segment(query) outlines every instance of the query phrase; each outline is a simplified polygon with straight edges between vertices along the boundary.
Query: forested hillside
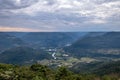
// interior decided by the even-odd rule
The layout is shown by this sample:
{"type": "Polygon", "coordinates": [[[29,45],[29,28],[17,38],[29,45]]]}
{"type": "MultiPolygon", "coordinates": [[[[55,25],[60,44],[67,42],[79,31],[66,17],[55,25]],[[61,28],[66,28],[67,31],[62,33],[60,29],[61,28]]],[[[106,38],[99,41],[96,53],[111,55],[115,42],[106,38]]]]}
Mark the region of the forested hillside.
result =
{"type": "Polygon", "coordinates": [[[120,33],[118,32],[107,32],[109,33],[104,33],[103,35],[102,33],[99,35],[95,35],[98,33],[93,33],[85,36],[84,38],[80,39],[74,43],[70,46],[69,47],[65,47],[64,50],[70,54],[75,56],[78,57],[86,56],[90,57],[88,56],[93,57],[103,57],[101,56],[106,57],[113,57],[117,58],[118,57],[119,59],[120,55],[120,49],[119,51],[120,47],[120,44],[119,46],[120,42],[120,33]]]}
{"type": "Polygon", "coordinates": [[[4,49],[18,46],[25,45],[25,43],[20,39],[14,36],[9,35],[6,33],[0,32],[0,51],[3,51],[4,49]]]}
{"type": "MultiPolygon", "coordinates": [[[[106,73],[108,69],[109,70],[108,68],[103,66],[103,68],[104,70],[105,68],[107,69],[103,72],[101,72],[105,74],[101,75],[97,74],[77,74],[71,71],[64,67],[60,67],[56,69],[54,69],[54,70],[47,67],[48,66],[39,65],[41,64],[36,64],[29,66],[18,66],[6,64],[0,64],[0,80],[119,80],[120,78],[120,68],[117,70],[117,72],[110,72],[107,74],[104,73],[106,70],[106,73]]],[[[110,65],[107,66],[110,66],[112,70],[111,71],[115,69],[114,66],[114,64],[110,65]]],[[[99,71],[102,70],[102,68],[100,69],[99,70],[99,71]]],[[[120,67],[120,64],[119,66],[120,67]]]]}
{"type": "Polygon", "coordinates": [[[5,63],[17,64],[21,65],[25,64],[24,65],[36,63],[38,61],[36,60],[50,59],[51,57],[51,55],[50,55],[44,51],[40,49],[38,50],[34,49],[30,47],[21,46],[23,47],[19,47],[11,48],[7,50],[6,50],[0,54],[0,62],[5,63]]]}
{"type": "Polygon", "coordinates": [[[78,32],[38,32],[34,33],[30,32],[32,33],[28,33],[22,37],[21,38],[22,40],[26,42],[35,47],[62,47],[68,44],[72,44],[74,42],[78,39],[85,35],[87,33],[84,33],[80,32],[82,33],[78,32]]]}

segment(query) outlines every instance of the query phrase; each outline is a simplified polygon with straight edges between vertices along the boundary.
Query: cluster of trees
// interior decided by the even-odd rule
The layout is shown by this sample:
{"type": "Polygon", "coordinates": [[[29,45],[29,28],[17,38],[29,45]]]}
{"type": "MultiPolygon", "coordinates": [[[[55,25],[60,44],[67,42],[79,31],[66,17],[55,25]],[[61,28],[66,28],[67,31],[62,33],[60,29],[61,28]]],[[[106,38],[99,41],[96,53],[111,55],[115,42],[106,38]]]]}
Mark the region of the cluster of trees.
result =
{"type": "Polygon", "coordinates": [[[120,74],[117,74],[113,73],[115,74],[104,75],[100,76],[92,74],[77,74],[72,72],[66,68],[64,67],[60,67],[57,69],[51,69],[46,66],[44,66],[39,64],[35,64],[30,66],[19,66],[7,64],[0,64],[0,80],[119,80],[120,78],[120,74]]]}

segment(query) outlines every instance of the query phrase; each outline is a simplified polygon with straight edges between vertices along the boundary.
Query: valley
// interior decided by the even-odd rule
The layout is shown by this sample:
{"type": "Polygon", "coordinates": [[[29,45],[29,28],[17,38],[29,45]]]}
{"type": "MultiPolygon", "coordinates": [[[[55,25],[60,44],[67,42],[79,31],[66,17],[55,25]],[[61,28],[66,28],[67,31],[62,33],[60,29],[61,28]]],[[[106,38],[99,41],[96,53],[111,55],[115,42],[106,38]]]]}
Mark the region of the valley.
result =
{"type": "Polygon", "coordinates": [[[120,70],[120,41],[120,33],[118,32],[86,32],[88,33],[82,32],[51,32],[53,33],[45,32],[44,33],[40,32],[33,33],[33,32],[20,33],[14,32],[16,33],[7,32],[9,33],[1,32],[0,35],[0,79],[7,80],[14,79],[13,75],[14,76],[19,76],[15,78],[17,79],[20,78],[20,80],[24,80],[22,79],[28,80],[28,78],[33,80],[39,78],[38,80],[49,80],[45,77],[52,74],[51,79],[52,80],[56,80],[58,75],[57,75],[58,73],[61,78],[61,74],[65,75],[62,79],[66,78],[68,80],[96,80],[97,77],[98,79],[99,80],[106,80],[106,78],[110,78],[110,80],[114,80],[112,79],[115,78],[115,80],[119,80],[120,70]],[[29,73],[30,75],[27,74],[29,73]],[[105,76],[107,75],[108,77],[105,76]]]}
{"type": "Polygon", "coordinates": [[[120,0],[0,0],[0,80],[120,80],[120,0]]]}
{"type": "Polygon", "coordinates": [[[1,47],[0,48],[0,62],[3,63],[13,64],[22,65],[30,65],[36,63],[49,66],[49,67],[54,68],[65,66],[71,68],[75,65],[80,64],[87,64],[95,62],[104,62],[119,61],[120,59],[120,45],[119,47],[120,39],[119,32],[108,32],[104,33],[100,32],[92,32],[88,33],[76,32],[63,32],[44,33],[40,32],[36,33],[29,33],[25,32],[27,33],[0,33],[0,35],[2,38],[0,40],[1,47]]]}
{"type": "Polygon", "coordinates": [[[95,62],[108,61],[108,62],[111,61],[119,61],[120,59],[120,58],[116,58],[102,57],[87,57],[87,56],[79,58],[74,57],[69,55],[62,52],[55,52],[51,53],[48,54],[51,54],[52,58],[53,59],[46,60],[48,59],[38,60],[37,63],[39,64],[46,65],[54,68],[63,66],[70,67],[68,68],[72,67],[77,64],[79,63],[83,64],[82,63],[90,64],[88,63],[95,62]]]}

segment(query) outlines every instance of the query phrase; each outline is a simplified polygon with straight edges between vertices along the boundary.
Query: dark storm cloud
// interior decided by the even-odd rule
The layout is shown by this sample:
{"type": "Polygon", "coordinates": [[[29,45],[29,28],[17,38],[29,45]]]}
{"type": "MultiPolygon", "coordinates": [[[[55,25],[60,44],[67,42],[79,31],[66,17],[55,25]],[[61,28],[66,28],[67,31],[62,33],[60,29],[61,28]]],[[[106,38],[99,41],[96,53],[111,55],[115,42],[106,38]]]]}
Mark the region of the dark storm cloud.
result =
{"type": "Polygon", "coordinates": [[[70,31],[83,31],[94,30],[99,31],[104,30],[108,31],[115,30],[120,30],[119,25],[120,27],[120,19],[119,15],[120,11],[120,0],[0,0],[0,27],[4,28],[9,26],[13,28],[27,28],[27,31],[29,27],[31,31],[32,30],[36,29],[39,30],[43,30],[50,31],[48,30],[59,31],[63,31],[61,30],[70,31]]]}
{"type": "Polygon", "coordinates": [[[0,0],[0,8],[1,10],[6,9],[16,9],[25,8],[30,6],[39,1],[37,0],[19,0],[21,1],[15,0],[0,0]]]}

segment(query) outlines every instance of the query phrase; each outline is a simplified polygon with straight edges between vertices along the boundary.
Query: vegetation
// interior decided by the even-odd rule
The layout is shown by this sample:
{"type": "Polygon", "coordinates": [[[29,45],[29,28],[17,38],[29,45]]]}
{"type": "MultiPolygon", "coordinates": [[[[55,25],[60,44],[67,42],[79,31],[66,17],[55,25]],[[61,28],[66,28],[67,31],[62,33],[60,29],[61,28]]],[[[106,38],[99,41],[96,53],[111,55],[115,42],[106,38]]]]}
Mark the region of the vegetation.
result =
{"type": "Polygon", "coordinates": [[[77,73],[89,73],[92,74],[90,73],[101,75],[103,75],[111,73],[120,73],[120,61],[112,61],[106,62],[108,61],[103,62],[99,61],[101,62],[97,62],[85,63],[79,63],[71,67],[71,70],[77,73]]]}
{"type": "Polygon", "coordinates": [[[101,76],[92,74],[77,74],[72,72],[65,67],[60,67],[56,69],[53,69],[55,70],[49,68],[46,66],[38,64],[36,64],[29,66],[18,66],[7,64],[0,64],[0,80],[119,80],[120,78],[120,74],[118,73],[114,74],[116,73],[112,74],[114,73],[105,74],[101,76]]]}
{"type": "Polygon", "coordinates": [[[27,44],[25,43],[20,39],[14,36],[8,35],[7,33],[1,32],[0,33],[0,51],[3,51],[4,49],[13,47],[20,46],[24,44],[27,44]]]}
{"type": "Polygon", "coordinates": [[[79,38],[85,35],[85,33],[75,32],[39,32],[33,33],[35,32],[31,33],[33,32],[29,33],[23,36],[21,39],[26,42],[32,45],[33,48],[33,46],[37,48],[42,47],[56,47],[54,48],[58,47],[62,47],[66,45],[67,44],[71,43],[75,41],[79,38]]]}
{"type": "Polygon", "coordinates": [[[71,55],[78,58],[83,57],[87,57],[85,56],[90,57],[108,57],[115,58],[119,58],[120,54],[120,44],[119,46],[120,42],[120,35],[119,37],[120,33],[118,32],[119,33],[115,32],[110,32],[106,33],[103,34],[102,32],[102,35],[97,35],[97,37],[95,33],[91,34],[93,35],[89,34],[85,36],[83,37],[85,38],[80,39],[74,43],[70,46],[64,48],[65,52],[66,52],[71,55]]]}
{"type": "Polygon", "coordinates": [[[76,33],[21,33],[0,33],[0,63],[7,63],[5,64],[0,64],[0,80],[120,80],[120,60],[119,62],[120,56],[120,33],[110,32],[106,33],[90,33],[86,34],[76,33]],[[54,55],[58,58],[57,59],[53,59],[52,55],[55,51],[56,54],[54,55]],[[53,52],[49,50],[54,49],[53,52]],[[33,64],[37,62],[39,64],[33,64]],[[21,65],[27,65],[25,66],[19,66],[21,65]],[[30,65],[32,66],[27,66],[30,65]],[[48,66],[43,66],[46,65],[48,66]],[[66,67],[61,67],[64,66],[66,67]]]}
{"type": "Polygon", "coordinates": [[[51,55],[40,49],[38,50],[34,49],[30,47],[20,46],[22,47],[19,47],[11,48],[5,51],[0,54],[0,62],[3,63],[17,64],[21,65],[28,64],[32,64],[36,62],[37,60],[48,59],[48,61],[51,57],[51,55]]]}

